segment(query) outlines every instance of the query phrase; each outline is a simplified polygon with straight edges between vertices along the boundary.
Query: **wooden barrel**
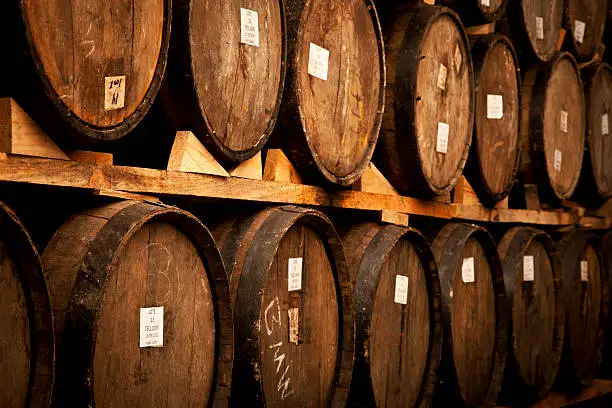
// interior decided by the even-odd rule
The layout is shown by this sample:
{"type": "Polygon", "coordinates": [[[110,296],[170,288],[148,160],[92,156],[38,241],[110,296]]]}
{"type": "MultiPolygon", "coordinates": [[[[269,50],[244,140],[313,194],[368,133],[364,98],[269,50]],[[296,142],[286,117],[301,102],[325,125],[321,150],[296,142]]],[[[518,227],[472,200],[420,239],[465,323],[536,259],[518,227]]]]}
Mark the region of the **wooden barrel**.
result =
{"type": "Polygon", "coordinates": [[[342,237],[354,286],[356,329],[356,353],[348,405],[354,407],[429,407],[437,378],[436,371],[439,364],[442,342],[441,301],[440,286],[434,257],[425,238],[414,229],[388,225],[384,226],[373,223],[364,223],[352,227],[342,237]]]}
{"type": "Polygon", "coordinates": [[[388,85],[383,126],[375,159],[375,163],[391,183],[403,193],[429,196],[447,193],[453,188],[462,172],[467,158],[472,137],[474,110],[473,75],[468,40],[458,16],[448,8],[431,6],[418,2],[413,5],[398,7],[394,12],[395,17],[385,31],[385,46],[388,63],[388,85]]]}
{"type": "Polygon", "coordinates": [[[171,0],[133,0],[96,1],[83,0],[63,1],[29,0],[25,1],[4,1],[0,9],[11,29],[10,44],[13,48],[11,66],[10,94],[53,136],[80,146],[117,140],[132,130],[147,112],[159,89],[166,64],[169,43],[171,0]]]}
{"type": "Polygon", "coordinates": [[[610,136],[612,132],[612,69],[609,65],[604,63],[583,71],[583,77],[585,86],[586,114],[587,121],[586,128],[586,153],[584,157],[584,163],[577,195],[588,200],[591,205],[596,204],[605,199],[612,197],[612,164],[609,159],[612,154],[612,143],[610,136]]]}
{"type": "Polygon", "coordinates": [[[54,347],[53,324],[50,301],[42,269],[42,263],[35,246],[24,227],[12,210],[0,201],[0,379],[0,405],[4,408],[50,408],[54,374],[54,347]]]}
{"type": "Polygon", "coordinates": [[[604,255],[600,238],[593,233],[578,231],[564,236],[558,244],[559,251],[563,267],[564,279],[564,293],[566,305],[566,330],[563,354],[559,374],[559,383],[563,385],[568,389],[588,386],[595,377],[602,357],[603,338],[608,311],[609,289],[607,261],[604,255]]]}
{"type": "Polygon", "coordinates": [[[575,60],[568,52],[561,52],[551,62],[532,67],[527,70],[523,79],[521,114],[521,151],[522,156],[521,171],[523,180],[530,184],[537,184],[540,198],[545,201],[563,200],[571,197],[577,186],[583,161],[586,119],[583,86],[575,60]]]}
{"type": "MultiPolygon", "coordinates": [[[[598,378],[612,379],[612,316],[609,312],[606,321],[606,330],[604,336],[604,343],[602,355],[602,362],[601,362],[598,374],[598,378]]],[[[608,231],[603,235],[602,240],[603,251],[608,271],[608,284],[610,289],[610,280],[612,277],[612,232],[608,231]]],[[[608,303],[608,312],[610,307],[610,297],[608,303]]]]}
{"type": "Polygon", "coordinates": [[[496,402],[502,379],[506,356],[508,324],[502,267],[494,241],[485,229],[473,225],[454,223],[446,225],[435,238],[432,247],[437,263],[442,291],[442,305],[444,329],[444,342],[439,377],[440,383],[433,400],[440,406],[494,407],[496,402]]]}
{"type": "Polygon", "coordinates": [[[385,62],[382,38],[377,12],[371,0],[285,0],[288,44],[287,75],[278,129],[278,137],[282,142],[284,150],[303,177],[308,181],[321,181],[334,185],[347,186],[357,181],[369,163],[377,141],[382,119],[385,87],[385,62]]]}
{"type": "Polygon", "coordinates": [[[506,10],[508,0],[441,0],[439,4],[452,8],[458,12],[463,22],[469,26],[484,24],[494,22],[503,16],[506,10]]]}
{"type": "Polygon", "coordinates": [[[194,216],[173,207],[124,201],[74,215],[54,235],[43,254],[53,305],[58,350],[57,379],[53,405],[69,407],[154,406],[179,407],[216,405],[227,406],[231,374],[233,346],[233,327],[227,280],[221,256],[209,231],[194,216]]]}
{"type": "Polygon", "coordinates": [[[565,39],[565,44],[570,51],[580,60],[588,60],[592,58],[596,50],[601,44],[602,38],[607,17],[606,13],[608,0],[567,0],[565,8],[563,23],[564,27],[567,32],[565,39]]]}
{"type": "Polygon", "coordinates": [[[477,36],[472,43],[472,57],[474,64],[476,103],[474,130],[470,156],[465,174],[476,191],[481,201],[490,206],[508,196],[516,178],[519,160],[520,82],[519,65],[513,46],[508,38],[499,34],[492,35],[477,36]]]}
{"type": "Polygon", "coordinates": [[[290,206],[269,208],[245,218],[230,218],[215,229],[215,236],[222,246],[223,257],[230,276],[230,290],[234,312],[236,345],[230,405],[240,407],[342,407],[346,405],[353,364],[354,344],[354,317],[351,287],[344,253],[338,236],[330,222],[324,215],[314,210],[290,206]]]}
{"type": "Polygon", "coordinates": [[[558,371],[563,345],[565,322],[564,305],[562,289],[563,281],[562,267],[555,243],[545,232],[529,227],[516,227],[509,230],[503,237],[498,246],[503,268],[510,324],[508,352],[501,395],[505,405],[522,406],[532,403],[546,395],[552,387],[558,371]]]}
{"type": "Polygon", "coordinates": [[[550,61],[556,54],[563,17],[564,0],[519,0],[515,1],[510,1],[508,5],[509,27],[513,34],[517,48],[523,57],[530,60],[534,57],[542,61],[550,61]]]}
{"type": "Polygon", "coordinates": [[[168,75],[169,90],[164,89],[163,94],[166,109],[182,129],[190,129],[221,162],[239,162],[252,157],[259,152],[267,141],[274,127],[280,107],[286,68],[286,46],[284,9],[281,0],[258,0],[246,3],[238,0],[205,2],[198,0],[173,0],[173,28],[168,75]]]}

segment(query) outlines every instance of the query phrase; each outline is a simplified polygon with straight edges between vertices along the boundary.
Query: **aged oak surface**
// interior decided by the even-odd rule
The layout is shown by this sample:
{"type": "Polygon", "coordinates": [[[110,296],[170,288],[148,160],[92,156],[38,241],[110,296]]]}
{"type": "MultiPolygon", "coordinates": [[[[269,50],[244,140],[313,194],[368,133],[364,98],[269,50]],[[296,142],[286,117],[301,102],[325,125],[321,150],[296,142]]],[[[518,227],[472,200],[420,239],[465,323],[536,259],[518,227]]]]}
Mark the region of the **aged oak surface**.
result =
{"type": "Polygon", "coordinates": [[[433,400],[448,406],[475,406],[494,407],[502,380],[507,347],[507,315],[502,268],[494,242],[488,232],[482,228],[467,224],[454,224],[448,224],[439,232],[432,245],[438,266],[442,292],[442,305],[444,328],[444,345],[439,373],[440,383],[433,400]]]}
{"type": "Polygon", "coordinates": [[[544,397],[550,390],[556,377],[559,366],[563,344],[565,324],[564,303],[562,290],[563,278],[560,260],[554,241],[545,232],[529,227],[515,227],[508,231],[501,240],[498,247],[504,270],[504,280],[510,317],[509,347],[502,391],[503,400],[510,405],[528,404],[544,397]]]}
{"type": "Polygon", "coordinates": [[[350,281],[343,250],[337,234],[326,217],[318,211],[291,206],[271,208],[243,218],[230,218],[214,228],[216,240],[221,243],[223,256],[230,278],[230,289],[236,327],[236,348],[231,400],[233,406],[288,407],[345,407],[353,364],[354,340],[354,325],[353,302],[350,281]]]}
{"type": "Polygon", "coordinates": [[[570,51],[580,60],[589,60],[593,55],[601,43],[607,17],[606,13],[608,0],[567,0],[564,12],[564,28],[568,31],[565,39],[565,43],[570,51]]]}
{"type": "Polygon", "coordinates": [[[42,269],[42,263],[35,246],[24,227],[12,210],[0,201],[0,379],[0,406],[8,408],[46,408],[50,406],[54,375],[54,348],[53,325],[50,301],[42,269]]]}
{"type": "Polygon", "coordinates": [[[442,0],[437,3],[456,9],[465,24],[470,26],[482,24],[495,21],[502,17],[506,9],[509,0],[442,0]]]}
{"type": "Polygon", "coordinates": [[[376,144],[381,123],[384,103],[385,75],[385,63],[380,26],[375,8],[371,0],[285,0],[288,43],[287,77],[279,122],[278,134],[286,152],[303,177],[310,180],[317,179],[333,184],[347,186],[355,182],[368,165],[376,144]],[[310,74],[310,65],[320,67],[315,71],[320,77],[310,74]]]}
{"type": "Polygon", "coordinates": [[[49,287],[53,300],[58,349],[58,378],[53,399],[58,406],[122,407],[161,404],[168,407],[207,406],[226,406],[231,376],[233,345],[233,330],[228,286],[221,257],[208,230],[190,214],[174,208],[129,201],[123,201],[72,216],[54,235],[43,255],[44,264],[49,276],[49,287]],[[140,308],[163,306],[163,347],[139,348],[140,308]]]}
{"type": "Polygon", "coordinates": [[[393,11],[396,17],[385,31],[385,44],[388,63],[388,85],[382,131],[374,163],[400,192],[430,196],[448,193],[457,181],[465,165],[472,137],[474,104],[474,88],[472,66],[467,37],[458,16],[450,9],[418,3],[414,5],[399,7],[393,11]]]}
{"type": "Polygon", "coordinates": [[[39,78],[25,78],[22,67],[16,64],[18,83],[14,87],[17,99],[36,114],[54,136],[71,137],[71,141],[77,144],[112,141],[121,138],[135,127],[148,110],[160,86],[166,63],[169,40],[171,0],[113,0],[101,2],[83,0],[65,1],[25,0],[19,2],[19,12],[10,18],[16,29],[15,38],[25,33],[28,50],[17,50],[18,60],[28,51],[33,72],[39,78]],[[38,93],[30,94],[32,83],[37,84],[38,93]],[[16,23],[20,16],[22,26],[16,23]]]}
{"type": "Polygon", "coordinates": [[[267,141],[274,127],[280,106],[286,67],[285,20],[283,2],[279,0],[222,1],[174,0],[172,45],[168,73],[168,82],[170,89],[163,92],[165,106],[180,126],[190,128],[215,156],[222,162],[236,162],[245,160],[257,154],[267,141]],[[249,44],[241,42],[241,34],[253,28],[258,41],[249,44]],[[242,24],[241,9],[250,11],[251,23],[242,24]]]}
{"type": "Polygon", "coordinates": [[[434,257],[425,239],[414,229],[390,225],[385,226],[372,223],[354,225],[342,235],[354,287],[356,311],[356,359],[349,397],[349,406],[406,407],[422,407],[429,406],[437,378],[436,374],[442,345],[441,294],[434,257]],[[405,305],[396,301],[397,276],[407,280],[405,305]]]}
{"type": "Polygon", "coordinates": [[[466,168],[466,174],[483,202],[490,205],[507,197],[514,183],[518,167],[519,154],[520,86],[519,64],[512,45],[508,38],[498,34],[476,36],[472,43],[472,56],[474,64],[476,95],[476,109],[471,155],[466,168]]]}

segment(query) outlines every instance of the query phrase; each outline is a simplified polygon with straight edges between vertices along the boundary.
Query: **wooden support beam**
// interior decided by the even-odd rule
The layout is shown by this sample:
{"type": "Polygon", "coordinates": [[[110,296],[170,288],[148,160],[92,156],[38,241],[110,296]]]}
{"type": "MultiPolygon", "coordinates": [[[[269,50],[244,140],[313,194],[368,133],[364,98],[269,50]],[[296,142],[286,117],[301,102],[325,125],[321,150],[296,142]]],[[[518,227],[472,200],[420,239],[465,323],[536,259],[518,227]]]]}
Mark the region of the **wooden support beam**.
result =
{"type": "Polygon", "coordinates": [[[0,98],[0,152],[11,154],[66,160],[71,160],[42,130],[18,104],[12,98],[0,98]]]}
{"type": "Polygon", "coordinates": [[[113,190],[109,189],[98,189],[94,190],[94,194],[100,196],[114,198],[121,200],[132,200],[152,202],[159,203],[160,199],[157,197],[147,195],[137,194],[120,191],[113,190]]]}
{"type": "Polygon", "coordinates": [[[230,177],[226,170],[220,165],[196,137],[192,132],[186,131],[179,131],[176,135],[167,167],[168,171],[174,171],[215,175],[223,177],[230,177]]]}
{"type": "Polygon", "coordinates": [[[384,176],[375,166],[373,163],[369,163],[366,169],[359,180],[351,186],[352,190],[379,194],[394,195],[400,195],[399,193],[384,176]]]}
{"type": "Polygon", "coordinates": [[[465,28],[467,34],[470,35],[486,35],[491,34],[495,32],[495,22],[490,23],[476,26],[465,27],[467,28],[465,28]]]}
{"type": "Polygon", "coordinates": [[[243,162],[239,164],[233,168],[229,170],[229,173],[232,177],[236,177],[254,180],[263,180],[262,157],[261,152],[258,152],[254,157],[243,162]]]}
{"type": "Polygon", "coordinates": [[[100,152],[77,150],[73,151],[67,151],[68,155],[71,160],[89,163],[103,165],[113,166],[113,154],[100,152]]]}
{"type": "Polygon", "coordinates": [[[280,183],[303,184],[302,178],[295,168],[291,163],[282,150],[278,149],[270,149],[267,153],[263,177],[263,181],[270,181],[280,183]]]}

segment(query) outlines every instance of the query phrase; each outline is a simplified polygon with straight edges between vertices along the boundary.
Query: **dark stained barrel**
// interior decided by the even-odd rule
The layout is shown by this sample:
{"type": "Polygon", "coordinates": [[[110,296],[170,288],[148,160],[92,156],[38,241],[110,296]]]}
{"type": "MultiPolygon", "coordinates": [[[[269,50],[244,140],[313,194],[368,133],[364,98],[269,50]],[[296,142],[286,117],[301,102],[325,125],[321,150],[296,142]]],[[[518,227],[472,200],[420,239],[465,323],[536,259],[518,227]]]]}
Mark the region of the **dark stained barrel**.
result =
{"type": "Polygon", "coordinates": [[[567,32],[565,39],[565,44],[570,51],[580,60],[588,60],[592,58],[596,50],[601,44],[607,17],[606,13],[608,0],[567,0],[565,7],[563,26],[567,32]]]}
{"type": "Polygon", "coordinates": [[[153,406],[179,407],[196,406],[227,406],[231,375],[233,347],[233,327],[227,280],[221,256],[209,231],[193,215],[172,207],[128,201],[110,204],[100,208],[74,215],[54,234],[43,255],[53,303],[58,350],[57,379],[53,405],[66,407],[153,406]]]}
{"type": "Polygon", "coordinates": [[[388,85],[383,126],[375,158],[375,163],[391,183],[403,193],[429,196],[447,193],[453,188],[462,172],[467,158],[472,137],[474,109],[474,87],[472,67],[468,40],[458,16],[448,8],[427,5],[419,2],[412,5],[398,7],[393,12],[395,17],[385,31],[385,42],[388,72],[388,85]]]}
{"type": "Polygon", "coordinates": [[[35,246],[26,230],[13,211],[0,201],[0,380],[0,405],[4,408],[50,408],[54,374],[54,342],[52,314],[49,296],[42,268],[42,263],[35,246]]]}
{"type": "Polygon", "coordinates": [[[441,301],[440,287],[435,261],[429,245],[422,235],[414,229],[388,225],[384,226],[373,223],[364,223],[351,227],[342,237],[354,286],[356,318],[356,357],[349,397],[349,407],[429,407],[437,378],[436,371],[439,364],[442,342],[441,301]]]}
{"type": "Polygon", "coordinates": [[[223,256],[230,278],[230,290],[234,312],[236,345],[232,386],[231,405],[238,407],[345,407],[352,373],[354,349],[354,319],[352,291],[344,253],[339,237],[328,219],[318,211],[292,206],[270,208],[246,217],[231,217],[215,228],[215,238],[221,243],[223,256]]]}
{"type": "Polygon", "coordinates": [[[494,407],[496,402],[502,379],[506,357],[508,324],[502,267],[494,241],[485,229],[473,225],[454,223],[445,226],[435,238],[432,247],[437,262],[442,291],[442,303],[444,330],[444,343],[439,376],[440,384],[433,399],[437,406],[472,407],[494,407]]]}
{"type": "Polygon", "coordinates": [[[542,61],[550,61],[556,54],[563,17],[564,0],[517,0],[508,2],[509,27],[512,31],[516,48],[526,60],[534,57],[542,61]]]}
{"type": "Polygon", "coordinates": [[[595,377],[602,357],[603,339],[607,317],[609,296],[609,289],[607,260],[604,256],[601,240],[597,235],[590,232],[578,231],[565,235],[558,244],[563,267],[564,279],[564,293],[566,305],[566,333],[562,361],[559,373],[559,383],[565,385],[567,389],[584,387],[589,385],[595,377]]]}
{"type": "Polygon", "coordinates": [[[521,113],[521,171],[523,180],[530,184],[537,184],[541,201],[549,201],[569,199],[576,189],[579,179],[583,160],[586,120],[583,86],[575,60],[568,52],[561,52],[549,63],[532,67],[527,70],[523,79],[521,113]]]}
{"type": "MultiPolygon", "coordinates": [[[[602,355],[602,360],[598,374],[598,378],[603,378],[612,379],[612,316],[609,312],[606,321],[606,329],[604,337],[604,343],[602,355]]],[[[610,280],[612,277],[612,232],[608,231],[602,236],[602,243],[603,251],[607,267],[608,267],[608,284],[610,288],[610,280]]],[[[608,302],[608,312],[610,307],[610,299],[608,302]]]]}
{"type": "Polygon", "coordinates": [[[285,17],[282,0],[258,0],[245,3],[237,0],[226,1],[174,0],[172,44],[168,69],[168,82],[171,88],[162,92],[168,113],[182,129],[191,129],[220,162],[228,163],[243,161],[257,154],[266,143],[274,127],[281,103],[286,67],[285,17]]]}
{"type": "Polygon", "coordinates": [[[496,21],[504,15],[509,0],[440,0],[439,4],[455,9],[459,14],[464,23],[469,26],[483,24],[496,21]]]}
{"type": "Polygon", "coordinates": [[[286,153],[303,177],[310,182],[322,182],[333,185],[348,186],[357,181],[369,163],[377,141],[383,113],[385,85],[385,64],[383,43],[377,12],[371,0],[285,0],[288,44],[287,75],[277,134],[286,153]]]}
{"type": "Polygon", "coordinates": [[[501,395],[504,405],[524,406],[544,397],[551,389],[558,371],[563,346],[565,323],[564,302],[562,289],[563,281],[562,267],[555,243],[545,232],[529,227],[516,227],[509,230],[500,241],[498,247],[503,267],[510,322],[508,353],[501,395]]]}
{"type": "Polygon", "coordinates": [[[472,57],[474,65],[476,100],[474,131],[469,159],[465,174],[476,191],[481,201],[490,205],[505,198],[510,192],[517,175],[519,156],[520,86],[519,64],[513,47],[509,39],[499,34],[475,36],[472,43],[472,57]]]}
{"type": "Polygon", "coordinates": [[[603,200],[612,197],[612,162],[610,158],[612,154],[612,99],[612,67],[604,63],[583,71],[583,77],[585,86],[586,114],[587,121],[586,126],[586,152],[577,196],[582,197],[591,205],[597,204],[603,200]]]}
{"type": "Polygon", "coordinates": [[[149,109],[159,89],[166,65],[170,33],[171,0],[58,1],[28,0],[24,1],[5,1],[0,10],[10,26],[12,53],[12,75],[7,82],[12,96],[53,136],[78,146],[114,141],[123,137],[137,125],[149,109]]]}

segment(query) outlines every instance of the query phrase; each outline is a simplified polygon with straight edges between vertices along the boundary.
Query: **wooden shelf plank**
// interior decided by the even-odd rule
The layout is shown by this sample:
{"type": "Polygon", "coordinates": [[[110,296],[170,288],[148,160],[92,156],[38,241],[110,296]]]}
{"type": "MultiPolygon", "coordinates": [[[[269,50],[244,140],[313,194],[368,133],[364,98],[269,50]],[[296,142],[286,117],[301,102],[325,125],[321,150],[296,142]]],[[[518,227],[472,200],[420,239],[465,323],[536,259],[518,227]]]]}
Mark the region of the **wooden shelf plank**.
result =
{"type": "Polygon", "coordinates": [[[399,213],[445,219],[456,219],[474,221],[562,226],[586,224],[595,228],[608,228],[611,220],[600,218],[581,218],[569,212],[537,210],[491,209],[473,205],[451,204],[433,202],[397,195],[390,195],[348,190],[330,191],[314,186],[199,174],[71,161],[37,158],[0,153],[0,181],[94,190],[109,190],[144,195],[223,199],[271,203],[344,208],[373,211],[387,210],[399,213]]]}

